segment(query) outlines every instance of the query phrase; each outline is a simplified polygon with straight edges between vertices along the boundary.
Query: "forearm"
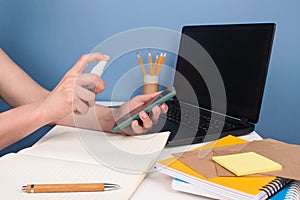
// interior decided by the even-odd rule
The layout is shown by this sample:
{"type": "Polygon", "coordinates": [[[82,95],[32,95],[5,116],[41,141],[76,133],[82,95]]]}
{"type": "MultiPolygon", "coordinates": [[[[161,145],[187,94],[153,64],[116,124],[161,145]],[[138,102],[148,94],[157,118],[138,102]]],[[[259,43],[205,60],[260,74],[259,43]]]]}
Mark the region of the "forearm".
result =
{"type": "Polygon", "coordinates": [[[50,118],[50,116],[41,104],[40,102],[36,102],[36,103],[24,105],[10,110],[2,113],[0,113],[0,150],[15,142],[25,137],[42,126],[47,124],[54,120],[50,118]]]}
{"type": "Polygon", "coordinates": [[[0,78],[0,98],[4,99],[10,106],[15,107],[23,105],[32,103],[43,99],[50,93],[38,84],[27,74],[11,59],[4,53],[0,47],[0,70],[1,71],[0,78]]]}
{"type": "Polygon", "coordinates": [[[56,124],[81,128],[110,132],[115,124],[115,122],[112,109],[104,106],[97,105],[92,108],[90,108],[89,112],[85,115],[81,115],[71,114],[64,118],[58,121],[52,123],[56,124]]]}

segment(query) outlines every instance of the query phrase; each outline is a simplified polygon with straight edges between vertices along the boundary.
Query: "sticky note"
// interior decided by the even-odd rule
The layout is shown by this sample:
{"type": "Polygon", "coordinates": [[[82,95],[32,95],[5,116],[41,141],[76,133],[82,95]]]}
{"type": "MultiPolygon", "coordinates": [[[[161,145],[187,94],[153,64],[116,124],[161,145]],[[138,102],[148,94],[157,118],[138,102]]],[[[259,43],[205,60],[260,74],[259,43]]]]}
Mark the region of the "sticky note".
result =
{"type": "Polygon", "coordinates": [[[261,155],[254,152],[247,152],[245,153],[241,153],[228,155],[218,156],[213,156],[212,159],[214,161],[225,168],[233,173],[238,176],[248,175],[258,173],[262,173],[271,171],[280,170],[283,168],[280,164],[273,161],[261,155]]]}

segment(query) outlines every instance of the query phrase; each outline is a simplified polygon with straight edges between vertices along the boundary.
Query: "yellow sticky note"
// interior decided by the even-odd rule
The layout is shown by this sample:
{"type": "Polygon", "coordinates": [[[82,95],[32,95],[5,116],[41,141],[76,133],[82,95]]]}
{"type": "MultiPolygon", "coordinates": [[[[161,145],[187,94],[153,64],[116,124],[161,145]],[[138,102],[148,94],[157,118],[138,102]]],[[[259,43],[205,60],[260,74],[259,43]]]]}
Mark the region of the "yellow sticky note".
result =
{"type": "Polygon", "coordinates": [[[272,171],[279,170],[283,169],[281,165],[263,156],[254,152],[247,152],[245,153],[241,153],[228,155],[220,156],[214,156],[213,155],[212,160],[216,162],[233,173],[238,176],[248,175],[251,174],[267,172],[272,171]]]}

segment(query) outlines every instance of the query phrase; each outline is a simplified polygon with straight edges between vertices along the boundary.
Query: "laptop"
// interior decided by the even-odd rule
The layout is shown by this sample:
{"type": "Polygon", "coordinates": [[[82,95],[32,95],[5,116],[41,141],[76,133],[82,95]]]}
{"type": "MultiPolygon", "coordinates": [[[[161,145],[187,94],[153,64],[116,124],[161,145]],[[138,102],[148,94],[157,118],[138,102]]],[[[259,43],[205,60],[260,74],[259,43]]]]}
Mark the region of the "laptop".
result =
{"type": "Polygon", "coordinates": [[[198,143],[215,140],[228,135],[241,136],[249,133],[253,131],[257,122],[258,122],[267,74],[275,28],[275,23],[261,23],[257,24],[240,24],[218,25],[190,26],[184,26],[182,29],[181,39],[177,58],[176,71],[174,78],[174,84],[177,94],[175,98],[168,102],[169,110],[163,121],[163,130],[167,130],[171,131],[167,146],[174,146],[198,143]]]}

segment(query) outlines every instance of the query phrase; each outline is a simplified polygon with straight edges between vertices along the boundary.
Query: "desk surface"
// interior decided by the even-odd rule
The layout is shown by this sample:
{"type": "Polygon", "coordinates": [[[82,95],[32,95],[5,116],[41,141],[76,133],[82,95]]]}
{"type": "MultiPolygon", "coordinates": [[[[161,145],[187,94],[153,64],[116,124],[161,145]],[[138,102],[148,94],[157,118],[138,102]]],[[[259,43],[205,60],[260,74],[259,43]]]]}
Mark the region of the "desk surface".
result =
{"type": "MultiPolygon", "coordinates": [[[[158,172],[156,170],[152,169],[134,194],[131,199],[136,200],[141,200],[139,199],[148,200],[153,200],[153,197],[158,197],[161,199],[173,199],[171,200],[182,199],[189,200],[209,199],[207,198],[198,196],[190,194],[180,192],[173,190],[171,186],[172,179],[173,178],[158,172]]],[[[172,153],[186,151],[190,150],[197,147],[206,144],[201,142],[201,144],[197,144],[175,147],[168,147],[163,150],[158,160],[161,160],[170,157],[172,153]]],[[[39,141],[36,144],[36,145],[53,137],[62,132],[63,126],[56,126],[39,141]]],[[[262,139],[257,133],[253,132],[249,134],[241,137],[247,140],[262,139]]],[[[66,131],[67,130],[73,129],[69,127],[65,127],[66,131]]]]}
{"type": "MultiPolygon", "coordinates": [[[[153,197],[159,197],[159,199],[170,199],[174,200],[181,199],[189,200],[209,199],[207,198],[185,193],[176,191],[171,188],[172,177],[163,174],[158,172],[154,169],[152,169],[134,194],[131,199],[136,200],[141,200],[139,199],[148,200],[153,200],[153,197]]],[[[183,146],[173,147],[168,147],[163,150],[158,160],[161,160],[170,157],[172,153],[179,152],[187,151],[197,147],[206,144],[202,143],[200,144],[196,144],[183,146]]],[[[58,126],[57,128],[55,127],[35,144],[38,144],[60,133],[62,127],[58,126]]],[[[262,139],[255,131],[251,133],[241,137],[247,140],[262,139]]],[[[109,106],[118,104],[118,106],[121,102],[116,103],[108,102],[96,102],[102,105],[109,106]]],[[[70,127],[66,128],[70,130],[70,127]]]]}

